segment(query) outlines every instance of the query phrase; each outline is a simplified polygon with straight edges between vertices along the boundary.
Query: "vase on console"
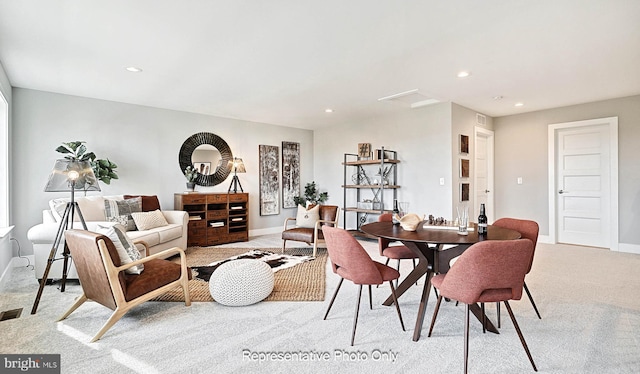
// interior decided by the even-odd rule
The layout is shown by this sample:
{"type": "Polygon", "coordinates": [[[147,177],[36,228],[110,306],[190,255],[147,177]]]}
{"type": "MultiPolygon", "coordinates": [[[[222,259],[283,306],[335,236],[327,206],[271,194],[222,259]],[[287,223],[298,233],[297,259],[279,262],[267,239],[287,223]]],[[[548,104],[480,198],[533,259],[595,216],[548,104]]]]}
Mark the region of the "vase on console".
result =
{"type": "Polygon", "coordinates": [[[194,191],[195,187],[195,183],[193,182],[187,182],[186,184],[188,192],[189,191],[194,191]]]}

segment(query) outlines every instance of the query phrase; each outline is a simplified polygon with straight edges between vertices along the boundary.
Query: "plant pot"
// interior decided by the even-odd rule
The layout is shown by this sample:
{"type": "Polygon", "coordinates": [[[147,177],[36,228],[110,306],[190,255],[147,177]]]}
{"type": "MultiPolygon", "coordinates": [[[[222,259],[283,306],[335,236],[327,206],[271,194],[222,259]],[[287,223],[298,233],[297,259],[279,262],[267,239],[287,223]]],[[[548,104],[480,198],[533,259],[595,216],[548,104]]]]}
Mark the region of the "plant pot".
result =
{"type": "Polygon", "coordinates": [[[188,192],[189,191],[194,191],[195,187],[195,183],[193,182],[187,182],[186,184],[188,192]]]}

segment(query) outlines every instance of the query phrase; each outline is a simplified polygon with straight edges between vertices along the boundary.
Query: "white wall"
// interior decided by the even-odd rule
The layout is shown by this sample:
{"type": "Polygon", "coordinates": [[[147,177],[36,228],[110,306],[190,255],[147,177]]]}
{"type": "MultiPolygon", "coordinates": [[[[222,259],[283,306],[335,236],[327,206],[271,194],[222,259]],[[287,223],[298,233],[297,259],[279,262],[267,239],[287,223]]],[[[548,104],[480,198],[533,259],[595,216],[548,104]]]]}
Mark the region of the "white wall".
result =
{"type": "Polygon", "coordinates": [[[548,202],[548,156],[547,133],[549,124],[617,116],[619,121],[619,155],[619,239],[621,244],[640,245],[640,166],[640,95],[622,98],[589,103],[510,116],[494,118],[495,139],[496,181],[496,209],[498,216],[527,217],[539,222],[541,235],[549,235],[548,202]],[[515,179],[522,175],[524,183],[518,186],[515,179]]]}
{"type": "MultiPolygon", "coordinates": [[[[314,159],[315,178],[321,190],[329,192],[329,202],[343,207],[343,153],[357,153],[358,143],[371,143],[373,149],[384,147],[398,152],[398,183],[401,187],[398,192],[399,201],[406,201],[410,203],[409,211],[417,213],[436,216],[451,217],[452,205],[452,195],[451,118],[451,103],[441,103],[417,109],[408,109],[402,114],[370,119],[364,122],[345,124],[340,126],[316,130],[314,140],[316,153],[314,159]],[[446,184],[440,187],[439,182],[440,177],[445,178],[446,184]]],[[[347,226],[349,228],[355,227],[355,215],[350,213],[347,226]]],[[[385,207],[390,209],[392,201],[385,207]]],[[[352,178],[350,173],[347,178],[352,178]]]]}
{"type": "MultiPolygon", "coordinates": [[[[27,243],[26,233],[29,228],[41,221],[41,211],[47,208],[47,202],[53,198],[68,195],[64,193],[44,193],[43,189],[54,162],[61,155],[54,151],[60,143],[77,140],[86,141],[88,148],[100,158],[108,158],[118,165],[117,171],[119,178],[107,186],[101,183],[102,194],[158,194],[162,209],[173,209],[173,193],[184,191],[186,182],[178,163],[178,153],[183,141],[196,132],[211,132],[221,137],[229,144],[234,156],[243,158],[248,173],[239,175],[244,191],[250,193],[250,231],[280,229],[284,218],[296,214],[294,209],[281,209],[280,215],[260,217],[258,198],[258,144],[281,146],[282,141],[300,142],[301,148],[301,181],[313,179],[313,131],[154,108],[24,89],[13,88],[13,159],[14,177],[10,183],[13,192],[15,235],[22,242],[27,243]]],[[[232,176],[218,186],[196,189],[205,191],[227,192],[232,176]]],[[[30,245],[24,245],[24,253],[31,253],[30,245]]]]}
{"type": "MultiPolygon", "coordinates": [[[[0,213],[3,217],[0,221],[5,222],[9,216],[7,224],[12,225],[11,214],[11,206],[8,204],[11,199],[10,193],[11,189],[7,188],[8,182],[5,178],[11,179],[11,170],[10,165],[5,164],[4,159],[9,156],[9,162],[11,162],[10,154],[11,150],[11,142],[5,143],[4,135],[11,139],[11,126],[9,126],[8,132],[0,136],[0,149],[3,154],[0,158],[0,173],[4,173],[0,179],[0,199],[2,199],[2,204],[0,204],[0,213]]],[[[1,241],[0,250],[0,275],[2,275],[8,267],[13,253],[9,240],[10,235],[8,235],[1,241]]],[[[0,62],[0,91],[9,105],[9,123],[11,123],[12,89],[5,71],[0,62]]],[[[2,229],[3,224],[0,224],[0,229],[2,229]]]]}
{"type": "Polygon", "coordinates": [[[475,127],[481,127],[488,130],[493,130],[493,119],[486,115],[486,124],[483,126],[477,124],[476,116],[477,112],[454,103],[452,105],[452,127],[451,125],[452,137],[451,149],[452,155],[452,176],[453,180],[452,185],[453,209],[451,213],[448,217],[456,217],[456,205],[461,204],[460,197],[460,183],[469,183],[470,187],[468,206],[470,218],[471,222],[476,222],[477,218],[474,212],[479,211],[479,207],[476,206],[474,190],[474,174],[476,169],[475,164],[475,140],[474,142],[475,127]],[[470,174],[469,178],[460,178],[459,165],[460,159],[468,159],[470,162],[470,174]],[[459,151],[459,135],[467,135],[469,138],[469,151],[467,155],[461,155],[459,151]]]}

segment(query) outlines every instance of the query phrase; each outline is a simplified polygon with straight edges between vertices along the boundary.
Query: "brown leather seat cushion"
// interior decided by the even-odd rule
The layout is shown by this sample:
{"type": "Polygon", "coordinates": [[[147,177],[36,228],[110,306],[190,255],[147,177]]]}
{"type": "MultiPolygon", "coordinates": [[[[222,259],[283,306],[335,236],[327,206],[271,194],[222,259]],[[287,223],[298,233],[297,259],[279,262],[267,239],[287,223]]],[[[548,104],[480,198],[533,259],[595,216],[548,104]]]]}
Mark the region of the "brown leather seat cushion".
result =
{"type": "MultiPolygon", "coordinates": [[[[140,275],[130,274],[125,274],[125,278],[126,288],[124,288],[125,300],[130,301],[140,296],[176,280],[180,278],[181,270],[180,264],[161,259],[154,259],[144,263],[144,270],[140,275]]],[[[190,280],[191,278],[191,270],[187,269],[190,280]]]]}
{"type": "MultiPolygon", "coordinates": [[[[292,228],[282,232],[282,239],[285,240],[302,241],[300,242],[312,243],[314,240],[314,228],[292,228]]],[[[319,238],[322,239],[324,238],[322,233],[320,230],[319,234],[319,238]]]]}

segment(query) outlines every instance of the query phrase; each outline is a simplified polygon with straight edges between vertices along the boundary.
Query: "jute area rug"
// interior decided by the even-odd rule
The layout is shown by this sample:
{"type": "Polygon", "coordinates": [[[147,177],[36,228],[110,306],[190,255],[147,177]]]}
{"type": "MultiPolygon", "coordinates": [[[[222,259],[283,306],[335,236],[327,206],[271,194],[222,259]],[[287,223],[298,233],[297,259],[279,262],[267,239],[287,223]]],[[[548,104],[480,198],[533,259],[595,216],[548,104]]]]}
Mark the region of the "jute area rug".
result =
{"type": "MultiPolygon", "coordinates": [[[[319,249],[316,258],[288,268],[280,270],[274,273],[275,282],[273,292],[263,301],[323,301],[325,297],[326,279],[326,270],[327,253],[325,249],[319,249]]],[[[204,247],[190,247],[185,251],[187,262],[187,266],[192,267],[206,266],[214,262],[219,261],[248,252],[254,248],[226,248],[204,247]]],[[[189,282],[190,297],[193,302],[210,302],[214,301],[210,294],[208,282],[196,277],[195,270],[191,270],[193,277],[189,282]]],[[[184,302],[183,290],[179,287],[152,300],[157,301],[184,302]]],[[[308,256],[312,251],[308,248],[292,248],[286,250],[285,254],[297,256],[308,256]]],[[[260,250],[277,253],[281,253],[281,248],[268,248],[260,250]]],[[[175,256],[168,260],[179,262],[179,257],[175,256]]]]}

